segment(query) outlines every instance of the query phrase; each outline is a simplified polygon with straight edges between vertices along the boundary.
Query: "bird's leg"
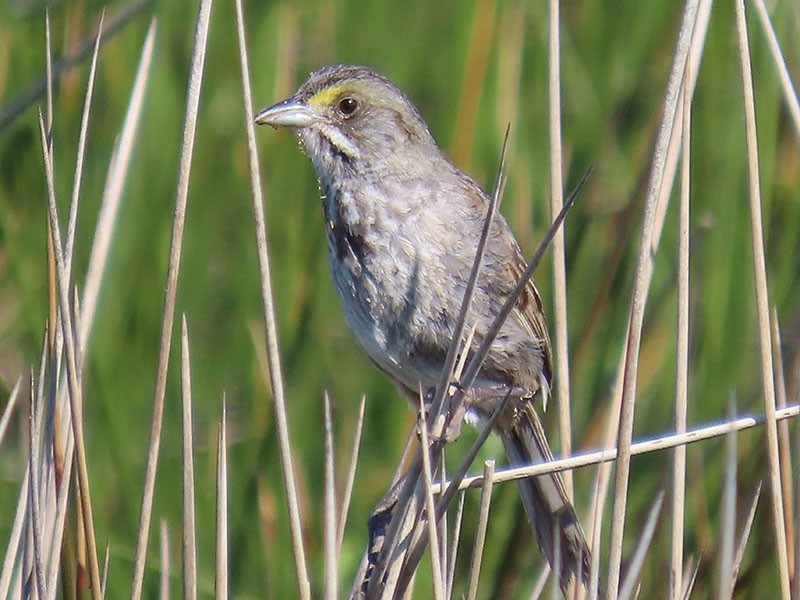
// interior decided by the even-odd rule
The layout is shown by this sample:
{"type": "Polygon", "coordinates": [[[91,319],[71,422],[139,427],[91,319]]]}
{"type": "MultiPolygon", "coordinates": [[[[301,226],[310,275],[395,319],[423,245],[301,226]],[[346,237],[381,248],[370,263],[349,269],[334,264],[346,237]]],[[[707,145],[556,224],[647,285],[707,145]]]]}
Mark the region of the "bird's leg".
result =
{"type": "Polygon", "coordinates": [[[525,398],[534,395],[531,391],[521,386],[503,384],[499,383],[494,385],[474,386],[464,389],[458,382],[454,382],[450,385],[454,390],[444,434],[439,438],[446,443],[452,442],[459,437],[462,425],[467,412],[472,408],[476,409],[479,413],[487,416],[491,414],[497,403],[502,401],[507,396],[514,398],[525,398]]]}
{"type": "MultiPolygon", "coordinates": [[[[519,400],[533,396],[533,392],[527,388],[518,385],[498,383],[493,384],[469,387],[468,390],[460,388],[451,408],[451,418],[450,427],[457,431],[460,427],[468,410],[472,410],[481,416],[481,420],[488,419],[500,404],[505,404],[508,398],[519,400]]],[[[503,409],[503,414],[508,414],[507,409],[503,409]]],[[[505,418],[499,414],[500,419],[505,418]]]]}
{"type": "MultiPolygon", "coordinates": [[[[433,420],[430,414],[431,404],[436,393],[435,388],[430,388],[424,398],[424,415],[418,415],[417,423],[419,427],[427,426],[429,442],[431,445],[435,443],[444,444],[453,442],[460,436],[461,428],[468,407],[466,403],[467,397],[460,388],[457,382],[451,382],[449,392],[451,397],[449,409],[445,415],[438,415],[433,420]]],[[[421,435],[418,428],[418,437],[421,435]]]]}
{"type": "Polygon", "coordinates": [[[454,420],[452,414],[452,408],[447,414],[441,415],[431,415],[432,404],[436,394],[436,387],[430,387],[422,398],[423,404],[422,411],[417,412],[417,434],[418,440],[422,440],[421,428],[426,427],[430,447],[437,443],[441,443],[445,444],[454,441],[460,435],[460,424],[463,419],[463,413],[459,419],[454,420]],[[458,425],[454,428],[451,426],[454,422],[458,425]]]}
{"type": "Polygon", "coordinates": [[[467,394],[460,388],[456,387],[447,417],[446,426],[443,437],[444,441],[448,443],[455,441],[460,435],[466,413],[470,406],[471,402],[467,394]]]}

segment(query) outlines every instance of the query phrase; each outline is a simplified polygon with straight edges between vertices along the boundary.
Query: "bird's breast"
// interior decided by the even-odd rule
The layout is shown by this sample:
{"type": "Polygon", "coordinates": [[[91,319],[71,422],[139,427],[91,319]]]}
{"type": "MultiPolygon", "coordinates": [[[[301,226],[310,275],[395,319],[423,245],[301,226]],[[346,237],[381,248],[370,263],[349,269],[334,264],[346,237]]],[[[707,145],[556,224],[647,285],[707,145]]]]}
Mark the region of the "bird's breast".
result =
{"type": "MultiPolygon", "coordinates": [[[[446,290],[461,287],[462,270],[444,259],[440,246],[429,235],[431,229],[424,221],[424,212],[408,210],[408,206],[397,208],[398,197],[391,197],[391,191],[376,185],[357,194],[332,186],[323,189],[330,269],[334,286],[340,298],[346,319],[356,338],[374,362],[393,377],[413,389],[428,378],[417,365],[421,347],[433,350],[427,354],[438,354],[438,348],[446,348],[459,297],[446,290]]],[[[431,372],[440,367],[431,363],[431,372]]]]}

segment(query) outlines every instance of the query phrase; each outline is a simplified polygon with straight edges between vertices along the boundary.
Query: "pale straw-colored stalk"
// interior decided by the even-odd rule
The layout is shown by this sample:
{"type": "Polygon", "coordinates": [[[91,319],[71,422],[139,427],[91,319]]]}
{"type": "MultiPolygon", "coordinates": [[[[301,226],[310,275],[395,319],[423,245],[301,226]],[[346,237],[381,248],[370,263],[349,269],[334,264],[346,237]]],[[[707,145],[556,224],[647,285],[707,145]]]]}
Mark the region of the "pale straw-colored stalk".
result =
{"type": "Polygon", "coordinates": [[[732,581],[736,581],[743,560],[746,547],[752,527],[762,488],[762,482],[759,482],[755,492],[752,497],[744,526],[741,533],[733,563],[731,574],[732,581]]]}
{"type": "MultiPolygon", "coordinates": [[[[141,114],[153,51],[156,23],[152,21],[144,42],[120,139],[111,160],[89,260],[88,272],[81,303],[75,302],[75,309],[78,316],[75,325],[82,353],[80,360],[84,364],[89,348],[89,338],[93,322],[103,274],[107,265],[110,243],[103,243],[111,240],[117,219],[123,187],[132,154],[132,147],[141,114]]],[[[48,585],[53,599],[56,588],[67,507],[70,489],[67,484],[59,489],[56,504],[56,520],[48,570],[48,585]]],[[[94,80],[100,44],[105,38],[100,36],[101,30],[106,33],[116,24],[112,23],[104,29],[102,17],[94,45],[89,81],[85,98],[76,161],[76,171],[81,168],[84,158],[94,80]]],[[[68,269],[67,280],[71,277],[73,254],[69,247],[70,240],[76,235],[77,211],[82,178],[76,173],[74,177],[68,231],[68,248],[64,259],[68,269]]],[[[67,425],[63,435],[63,470],[61,481],[70,482],[73,462],[74,440],[71,430],[67,425]]],[[[70,413],[65,391],[66,386],[62,384],[59,388],[57,408],[63,423],[70,413]]]]}
{"type": "Polygon", "coordinates": [[[0,448],[1,446],[11,417],[17,404],[20,386],[22,379],[20,376],[14,386],[6,402],[3,412],[2,417],[0,417],[0,448]]]}
{"type": "Polygon", "coordinates": [[[634,286],[632,296],[624,365],[619,427],[617,439],[619,454],[616,465],[615,488],[609,548],[609,562],[606,592],[611,599],[618,595],[630,469],[631,446],[639,356],[645,307],[651,279],[652,265],[651,245],[655,220],[657,200],[662,182],[666,153],[680,95],[681,83],[697,13],[697,0],[687,0],[680,29],[672,68],[670,73],[664,105],[664,114],[657,138],[645,204],[634,286]]]}
{"type": "Polygon", "coordinates": [[[39,122],[48,192],[48,214],[51,238],[55,256],[56,274],[62,335],[64,340],[67,363],[67,376],[71,414],[71,421],[77,454],[78,484],[82,506],[82,517],[85,530],[89,563],[88,567],[93,600],[100,600],[101,586],[90,491],[82,415],[82,385],[77,358],[80,352],[76,347],[64,260],[55,195],[50,147],[44,121],[40,112],[39,122]]]}
{"type": "MultiPolygon", "coordinates": [[[[737,464],[737,436],[735,432],[728,432],[725,437],[725,444],[726,454],[723,490],[722,522],[720,528],[720,557],[718,561],[718,598],[725,600],[733,597],[734,581],[732,576],[734,555],[734,543],[736,523],[737,464]]],[[[729,408],[729,420],[735,413],[735,397],[729,408]]]]}
{"type": "Polygon", "coordinates": [[[365,410],[366,396],[362,396],[358,414],[355,425],[355,430],[353,443],[347,477],[343,496],[338,525],[337,553],[341,553],[341,548],[351,500],[359,455],[361,439],[363,429],[365,410]]]}
{"type": "Polygon", "coordinates": [[[161,518],[159,530],[160,562],[159,595],[159,600],[169,600],[170,596],[170,567],[169,544],[169,531],[166,519],[161,518]]]}
{"type": "MultiPolygon", "coordinates": [[[[690,224],[691,97],[688,91],[688,82],[692,80],[690,62],[687,60],[682,97],[681,174],[679,217],[678,272],[678,306],[676,352],[675,427],[676,433],[685,433],[687,425],[689,342],[690,224]]],[[[680,600],[682,587],[686,474],[686,447],[682,445],[675,448],[673,459],[672,510],[670,593],[672,600],[680,600]]]]}
{"type": "MultiPolygon", "coordinates": [[[[732,431],[741,431],[765,425],[765,417],[742,416],[730,421],[691,429],[682,434],[672,434],[634,443],[630,446],[631,456],[636,456],[653,452],[660,452],[681,445],[703,441],[723,436],[732,431]]],[[[522,467],[499,469],[494,472],[495,484],[571,469],[613,461],[617,458],[617,450],[612,448],[573,455],[574,456],[522,467]]],[[[775,419],[780,420],[792,418],[797,419],[800,414],[800,405],[793,405],[776,411],[775,419]]],[[[480,487],[482,483],[482,475],[466,476],[456,487],[460,490],[480,487]]],[[[443,484],[434,484],[433,489],[434,493],[440,493],[443,487],[449,488],[450,481],[443,484]]]]}
{"type": "Polygon", "coordinates": [[[493,476],[495,468],[495,461],[490,459],[484,462],[483,480],[484,482],[481,489],[481,493],[479,515],[472,557],[470,565],[468,589],[466,598],[469,600],[475,600],[477,596],[479,577],[488,526],[489,512],[491,501],[491,495],[493,487],[493,476]]]}
{"type": "MultiPolygon", "coordinates": [[[[91,62],[80,126],[76,158],[76,164],[73,179],[72,195],[68,222],[65,261],[67,269],[67,281],[72,282],[73,252],[77,227],[77,219],[85,155],[86,141],[96,73],[97,60],[99,55],[99,49],[102,37],[105,10],[103,10],[100,17],[91,62]]],[[[81,346],[85,348],[85,342],[81,346]]]]}
{"type": "Polygon", "coordinates": [[[765,426],[768,444],[767,451],[773,519],[775,548],[782,599],[789,600],[790,594],[788,555],[786,541],[776,417],[769,311],[769,301],[762,219],[762,211],[754,97],[744,0],[736,0],[736,19],[740,57],[744,105],[750,216],[754,267],[754,281],[760,348],[761,369],[766,422],[765,426]]]}
{"type": "Polygon", "coordinates": [[[216,563],[214,587],[216,600],[227,600],[229,587],[228,506],[227,441],[227,412],[226,401],[223,397],[221,421],[218,426],[218,436],[216,484],[217,497],[216,504],[216,563]]]}
{"type": "Polygon", "coordinates": [[[334,465],[333,428],[330,397],[327,391],[324,395],[324,479],[323,526],[325,574],[324,579],[324,600],[336,600],[338,595],[338,562],[339,552],[334,465]]]}
{"type": "Polygon", "coordinates": [[[463,524],[463,516],[466,494],[462,492],[460,492],[454,519],[454,529],[451,538],[451,544],[450,557],[448,562],[449,568],[447,575],[447,582],[446,597],[452,600],[455,580],[456,560],[458,556],[458,547],[461,537],[461,532],[463,524]]]}
{"type": "Polygon", "coordinates": [[[431,445],[428,433],[429,425],[426,421],[425,403],[420,402],[419,419],[419,431],[421,438],[422,471],[424,486],[424,499],[427,516],[426,520],[428,536],[428,542],[430,549],[433,591],[434,600],[444,600],[445,578],[441,563],[440,542],[438,534],[438,528],[439,520],[437,516],[432,489],[432,482],[431,445]]]}
{"type": "Polygon", "coordinates": [[[255,134],[248,57],[241,0],[235,2],[243,98],[245,126],[248,144],[248,154],[253,213],[264,316],[264,322],[270,381],[273,397],[283,479],[288,510],[297,584],[300,600],[310,600],[311,595],[304,548],[296,479],[292,457],[281,360],[278,340],[271,275],[261,177],[255,134]]]}
{"type": "Polygon", "coordinates": [[[41,462],[41,436],[43,415],[44,411],[42,399],[37,397],[35,382],[33,372],[31,372],[30,383],[31,413],[28,420],[29,430],[30,450],[28,460],[28,468],[30,475],[30,480],[28,504],[30,510],[28,519],[33,545],[33,568],[35,590],[39,598],[47,598],[45,584],[43,560],[42,517],[40,503],[41,483],[39,466],[41,462]]]}
{"type": "Polygon", "coordinates": [[[197,596],[197,565],[195,499],[193,425],[192,407],[191,366],[188,329],[185,313],[181,320],[181,387],[182,409],[182,442],[183,503],[182,566],[183,570],[182,589],[184,600],[195,600],[197,596]]]}
{"type": "MultiPolygon", "coordinates": [[[[792,459],[789,432],[789,423],[785,420],[778,423],[778,434],[780,457],[782,492],[786,528],[788,564],[793,566],[795,558],[795,532],[792,525],[795,521],[793,478],[792,459]]],[[[772,319],[771,324],[774,374],[776,387],[776,403],[778,408],[786,408],[787,402],[786,383],[784,373],[781,335],[778,320],[777,308],[773,307],[772,319]]]]}
{"type": "MultiPolygon", "coordinates": [[[[560,434],[560,447],[562,456],[569,456],[572,451],[570,404],[569,360],[566,267],[566,257],[564,231],[563,227],[558,229],[553,239],[553,273],[555,352],[555,382],[557,393],[560,434]]],[[[563,177],[561,127],[560,21],[559,0],[550,0],[549,39],[549,142],[550,164],[550,206],[552,216],[556,216],[563,206],[563,177]]],[[[562,476],[568,499],[573,497],[573,480],[571,471],[565,471],[562,476]]]]}
{"type": "Polygon", "coordinates": [[[174,214],[170,245],[166,288],[159,348],[159,354],[153,405],[153,414],[141,505],[140,522],[134,562],[134,571],[131,589],[131,600],[139,600],[142,591],[160,443],[174,318],[190,177],[200,95],[202,84],[212,0],[201,0],[196,25],[187,96],[177,184],[174,214]]]}
{"type": "Polygon", "coordinates": [[[640,584],[639,575],[643,566],[649,548],[653,538],[665,495],[662,489],[658,494],[652,505],[644,524],[638,532],[638,542],[629,562],[628,568],[620,590],[619,600],[629,600],[635,597],[636,591],[640,584]]]}
{"type": "Polygon", "coordinates": [[[767,37],[770,53],[777,71],[783,94],[796,135],[800,138],[800,102],[792,81],[774,29],[770,20],[768,12],[763,0],[754,0],[754,5],[761,24],[767,37]]]}
{"type": "MultiPolygon", "coordinates": [[[[130,98],[121,133],[110,162],[103,192],[103,197],[98,217],[83,290],[80,335],[81,347],[88,348],[89,341],[100,290],[105,272],[122,199],[124,186],[130,165],[150,74],[157,28],[155,18],[150,23],[143,45],[130,98]]],[[[72,195],[77,199],[79,193],[75,190],[72,195]]]]}

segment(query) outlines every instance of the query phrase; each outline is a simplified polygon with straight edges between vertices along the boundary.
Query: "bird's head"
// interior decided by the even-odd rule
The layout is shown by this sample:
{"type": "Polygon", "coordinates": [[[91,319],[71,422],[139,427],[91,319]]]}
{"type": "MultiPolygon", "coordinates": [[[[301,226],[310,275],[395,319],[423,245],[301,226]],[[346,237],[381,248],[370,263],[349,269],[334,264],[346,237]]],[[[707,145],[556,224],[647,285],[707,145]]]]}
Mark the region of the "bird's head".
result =
{"type": "Polygon", "coordinates": [[[347,169],[359,171],[382,169],[401,158],[405,161],[417,161],[426,156],[430,159],[440,153],[424,121],[413,104],[397,86],[383,76],[368,67],[344,65],[323,68],[311,74],[293,96],[262,111],[256,116],[255,123],[295,129],[304,151],[313,162],[319,173],[347,169]]]}

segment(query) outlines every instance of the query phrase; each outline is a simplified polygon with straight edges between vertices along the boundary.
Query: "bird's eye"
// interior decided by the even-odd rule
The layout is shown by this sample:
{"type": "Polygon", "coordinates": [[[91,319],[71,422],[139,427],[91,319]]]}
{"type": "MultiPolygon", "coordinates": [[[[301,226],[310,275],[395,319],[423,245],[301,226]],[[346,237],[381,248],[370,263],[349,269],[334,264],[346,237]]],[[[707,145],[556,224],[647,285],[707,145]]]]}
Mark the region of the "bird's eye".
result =
{"type": "Polygon", "coordinates": [[[345,116],[349,116],[353,114],[357,108],[358,104],[354,98],[350,97],[344,97],[339,103],[338,109],[341,114],[345,116]]]}

